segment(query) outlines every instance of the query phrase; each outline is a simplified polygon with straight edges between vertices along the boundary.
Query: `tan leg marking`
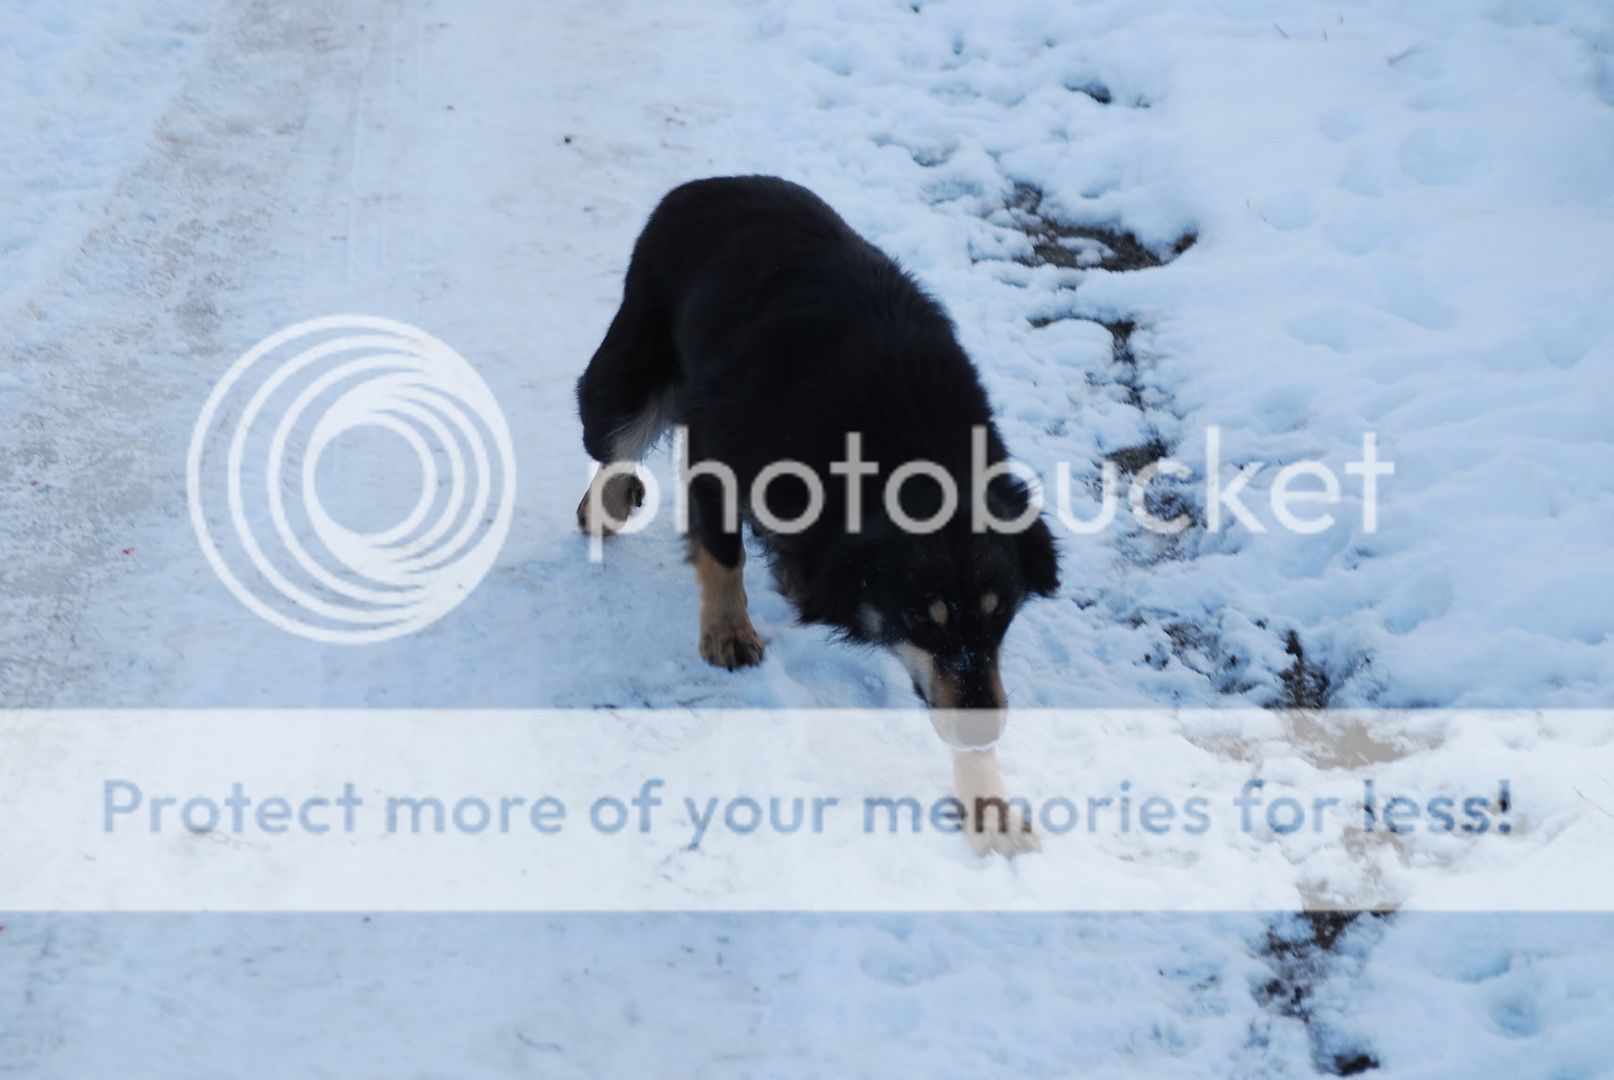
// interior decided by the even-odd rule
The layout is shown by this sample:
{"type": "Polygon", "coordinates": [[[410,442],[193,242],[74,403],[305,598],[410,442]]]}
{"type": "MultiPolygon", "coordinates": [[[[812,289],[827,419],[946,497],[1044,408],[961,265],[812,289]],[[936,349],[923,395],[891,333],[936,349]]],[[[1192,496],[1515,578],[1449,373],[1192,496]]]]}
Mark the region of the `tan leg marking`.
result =
{"type": "Polygon", "coordinates": [[[616,532],[643,502],[646,492],[643,482],[635,475],[624,473],[609,473],[602,468],[594,477],[577,508],[577,522],[582,532],[610,535],[616,532]]]}
{"type": "Polygon", "coordinates": [[[761,663],[764,650],[762,642],[748,617],[747,598],[743,583],[744,550],[738,564],[732,569],[723,567],[700,543],[694,544],[694,563],[700,591],[700,654],[710,664],[732,670],[761,663]]]}

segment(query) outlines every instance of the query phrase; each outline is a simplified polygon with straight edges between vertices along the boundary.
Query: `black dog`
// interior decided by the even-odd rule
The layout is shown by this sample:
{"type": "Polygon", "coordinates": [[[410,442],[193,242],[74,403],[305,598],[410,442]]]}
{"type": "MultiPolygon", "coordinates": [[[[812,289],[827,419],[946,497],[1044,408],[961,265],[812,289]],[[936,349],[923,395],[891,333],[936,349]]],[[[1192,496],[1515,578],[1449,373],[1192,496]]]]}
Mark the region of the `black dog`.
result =
{"type": "MultiPolygon", "coordinates": [[[[699,649],[706,661],[729,669],[760,663],[764,647],[747,615],[741,524],[760,539],[780,587],[805,620],[827,624],[851,641],[888,648],[904,662],[920,695],[932,708],[1001,710],[1006,704],[997,663],[1005,630],[1026,597],[1053,594],[1058,584],[1054,541],[1020,481],[1004,474],[978,485],[977,466],[1007,459],[984,389],[945,312],[895,262],[852,230],[829,206],[806,189],[776,178],[746,177],[696,181],[672,190],[655,210],[635,246],[619,310],[577,387],[585,449],[603,468],[577,510],[580,526],[601,535],[621,526],[645,494],[631,468],[671,425],[684,425],[691,553],[701,591],[699,649]],[[784,460],[806,467],[769,475],[758,499],[753,486],[768,467],[784,460]],[[861,476],[845,465],[852,433],[860,440],[861,476]],[[891,486],[891,473],[913,461],[932,464],[891,486]],[[982,508],[1011,528],[981,527],[982,508]],[[819,506],[804,471],[819,479],[819,506]]],[[[955,769],[973,846],[1011,853],[1036,844],[1027,827],[1007,812],[994,754],[988,750],[955,750],[955,769]],[[986,809],[996,807],[997,829],[986,829],[986,809]]]]}

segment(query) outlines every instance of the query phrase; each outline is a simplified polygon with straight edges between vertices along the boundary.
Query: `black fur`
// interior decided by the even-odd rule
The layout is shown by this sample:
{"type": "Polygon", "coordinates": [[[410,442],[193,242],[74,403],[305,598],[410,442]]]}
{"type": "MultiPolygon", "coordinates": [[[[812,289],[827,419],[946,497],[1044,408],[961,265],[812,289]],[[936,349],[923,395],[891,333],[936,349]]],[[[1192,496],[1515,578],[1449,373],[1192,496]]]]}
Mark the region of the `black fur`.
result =
{"type": "MultiPolygon", "coordinates": [[[[723,461],[740,478],[742,519],[758,535],[780,584],[805,620],[828,624],[851,640],[878,645],[910,644],[930,654],[955,685],[949,705],[992,705],[997,648],[1019,604],[1029,595],[1051,595],[1059,585],[1054,544],[1040,517],[1018,534],[978,533],[970,528],[971,425],[985,426],[991,463],[1008,456],[977,374],[942,307],[890,258],[858,235],[821,199],[800,186],[770,176],[700,180],[672,190],[655,210],[635,246],[620,309],[577,388],[586,450],[600,462],[639,456],[646,440],[672,424],[687,425],[690,462],[723,461]],[[795,536],[761,530],[745,498],[758,471],[780,458],[803,462],[824,478],[827,503],[813,525],[795,536]],[[957,481],[959,509],[944,529],[914,536],[887,518],[880,497],[887,474],[916,458],[939,463],[957,481]],[[863,531],[847,532],[847,478],[828,474],[828,463],[842,459],[847,431],[861,432],[863,459],[878,463],[881,475],[864,481],[859,494],[863,531]],[[936,599],[946,606],[941,623],[929,614],[936,599]],[[982,612],[982,598],[992,592],[997,610],[982,612]]],[[[718,482],[697,478],[690,491],[692,533],[720,563],[733,567],[743,554],[739,533],[723,529],[718,482]]],[[[805,486],[783,477],[768,488],[767,509],[792,519],[805,508],[805,486]]],[[[1006,477],[994,483],[988,497],[1003,518],[1028,506],[1024,486],[1006,477]]],[[[918,479],[904,485],[904,508],[925,517],[939,505],[936,485],[918,479]]]]}

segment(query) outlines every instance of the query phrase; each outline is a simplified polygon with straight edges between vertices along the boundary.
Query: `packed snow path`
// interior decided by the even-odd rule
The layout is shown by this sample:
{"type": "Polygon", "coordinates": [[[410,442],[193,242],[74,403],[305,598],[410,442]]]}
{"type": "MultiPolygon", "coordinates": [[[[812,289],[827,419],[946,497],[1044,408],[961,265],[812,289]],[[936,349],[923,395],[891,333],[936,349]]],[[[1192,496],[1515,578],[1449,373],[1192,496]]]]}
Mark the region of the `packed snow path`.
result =
{"type": "MultiPolygon", "coordinates": [[[[1020,705],[1245,704],[1607,706],[1612,701],[1614,324],[1614,25],[1594,2],[1174,5],[325,3],[215,4],[97,0],[2,15],[5,160],[0,165],[0,704],[7,706],[908,705],[907,680],[893,660],[851,652],[794,623],[755,561],[749,586],[770,653],[762,668],[735,676],[706,669],[693,652],[693,585],[667,522],[589,564],[569,519],[584,475],[569,387],[612,313],[631,240],[659,194],[691,176],[768,171],[807,183],[946,302],[986,376],[1011,447],[1040,470],[1065,460],[1085,482],[1109,459],[1134,471],[1162,452],[1202,469],[1206,426],[1221,428],[1225,462],[1349,461],[1370,429],[1398,468],[1370,536],[1347,498],[1337,527],[1315,535],[1192,530],[1170,543],[1126,527],[1065,545],[1065,593],[1017,622],[1004,674],[1020,705]],[[270,332],[311,315],[355,309],[411,321],[455,346],[497,391],[515,431],[521,478],[515,526],[495,572],[454,615],[413,638],[366,649],[327,648],[284,635],[235,604],[198,555],[184,506],[184,450],[200,402],[235,355],[270,332]]],[[[1595,1074],[1609,1059],[1608,919],[1397,919],[1352,925],[1329,950],[1285,948],[1294,924],[1250,917],[896,918],[14,918],[0,932],[0,1067],[26,1075],[255,1075],[276,1055],[291,1075],[934,1072],[946,1075],[1296,1075],[1380,1065],[1388,1075],[1595,1074]]],[[[1004,749],[1010,771],[1059,758],[1029,731],[1004,749]]],[[[396,478],[377,463],[347,493],[386,492],[396,478]]],[[[1174,495],[1202,524],[1194,486],[1174,495]]],[[[936,838],[936,860],[968,858],[936,838]]]]}

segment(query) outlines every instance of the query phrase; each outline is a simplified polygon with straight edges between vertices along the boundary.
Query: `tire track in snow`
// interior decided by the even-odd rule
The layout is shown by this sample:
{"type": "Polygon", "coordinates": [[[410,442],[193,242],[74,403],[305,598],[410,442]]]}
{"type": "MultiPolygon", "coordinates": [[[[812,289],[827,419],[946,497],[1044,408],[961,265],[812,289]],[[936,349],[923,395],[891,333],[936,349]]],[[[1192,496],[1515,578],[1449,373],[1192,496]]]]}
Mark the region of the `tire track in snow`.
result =
{"type": "Polygon", "coordinates": [[[350,161],[347,179],[348,208],[344,281],[351,296],[388,297],[390,314],[407,321],[413,318],[420,293],[421,245],[418,228],[399,228],[399,220],[416,220],[427,211],[420,198],[415,119],[421,115],[426,10],[420,6],[387,0],[360,23],[364,41],[358,84],[353,91],[350,161]],[[397,297],[408,297],[406,310],[398,310],[397,297]],[[409,286],[398,278],[407,274],[409,286]]]}
{"type": "MultiPolygon", "coordinates": [[[[222,9],[207,32],[208,48],[177,76],[148,145],[108,181],[102,222],[88,235],[69,273],[40,283],[43,318],[12,322],[10,340],[22,342],[17,369],[31,390],[7,430],[39,433],[34,438],[8,439],[0,461],[29,487],[25,527],[4,537],[21,554],[5,593],[17,616],[0,622],[0,696],[18,708],[83,701],[84,686],[100,687],[94,704],[151,703],[151,689],[183,677],[186,635],[210,633],[207,627],[174,628],[173,613],[218,585],[209,575],[191,574],[195,545],[184,525],[184,440],[213,379],[262,326],[233,321],[245,267],[269,253],[302,243],[324,224],[324,206],[294,203],[289,175],[319,170],[324,162],[308,148],[328,119],[314,103],[349,74],[320,0],[304,0],[301,6],[258,4],[222,9]],[[103,604],[102,620],[84,617],[91,603],[103,604]],[[172,590],[153,596],[155,579],[172,590]]],[[[321,281],[321,267],[301,267],[304,280],[321,281]]]]}
{"type": "Polygon", "coordinates": [[[198,59],[217,43],[209,5],[139,5],[110,1],[77,7],[40,5],[0,19],[13,58],[0,71],[8,105],[2,129],[8,153],[0,169],[0,202],[8,207],[8,220],[0,229],[0,250],[11,276],[0,287],[0,504],[17,512],[0,516],[0,541],[29,557],[0,561],[0,703],[49,702],[71,664],[64,655],[74,648],[76,615],[90,582],[83,566],[103,563],[110,554],[88,518],[59,510],[73,495],[75,455],[83,449],[72,425],[96,422],[98,408],[120,404],[108,389],[86,378],[65,401],[54,392],[73,357],[51,347],[52,336],[71,306],[60,294],[78,291],[74,262],[86,252],[105,252],[120,241],[121,184],[164,136],[159,120],[198,59]],[[150,72],[153,57],[165,58],[163,69],[150,72]]]}

